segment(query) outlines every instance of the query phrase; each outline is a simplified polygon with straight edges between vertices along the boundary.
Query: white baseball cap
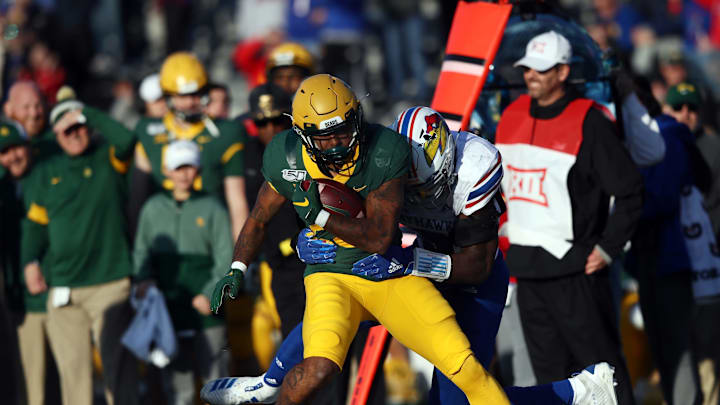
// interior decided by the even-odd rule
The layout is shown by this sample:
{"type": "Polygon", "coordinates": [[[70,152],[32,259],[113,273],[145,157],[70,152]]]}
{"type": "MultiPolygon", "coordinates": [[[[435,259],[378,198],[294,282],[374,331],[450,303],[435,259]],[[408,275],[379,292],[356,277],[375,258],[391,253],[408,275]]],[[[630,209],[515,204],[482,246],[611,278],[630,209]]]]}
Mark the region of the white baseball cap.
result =
{"type": "Polygon", "coordinates": [[[169,144],[165,153],[165,167],[169,170],[174,170],[182,166],[189,165],[189,166],[200,167],[200,150],[197,144],[191,141],[183,140],[178,140],[169,144]]]}
{"type": "Polygon", "coordinates": [[[541,72],[549,69],[558,64],[569,64],[572,54],[572,50],[569,41],[562,35],[554,31],[550,31],[536,36],[530,40],[526,48],[526,52],[524,57],[514,63],[514,67],[522,66],[541,72]]]}
{"type": "Polygon", "coordinates": [[[139,93],[142,100],[146,102],[153,102],[159,100],[163,95],[162,90],[160,84],[160,79],[159,74],[151,74],[143,79],[140,85],[139,89],[139,93]]]}

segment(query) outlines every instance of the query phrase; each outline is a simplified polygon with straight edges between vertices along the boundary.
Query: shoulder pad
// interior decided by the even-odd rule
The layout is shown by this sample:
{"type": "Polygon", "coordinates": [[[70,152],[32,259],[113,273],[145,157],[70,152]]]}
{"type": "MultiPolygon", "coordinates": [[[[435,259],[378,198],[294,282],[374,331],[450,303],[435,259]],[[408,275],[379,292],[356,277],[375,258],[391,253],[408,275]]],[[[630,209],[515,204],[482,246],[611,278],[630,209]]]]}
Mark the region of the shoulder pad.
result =
{"type": "Polygon", "coordinates": [[[458,132],[456,138],[456,144],[457,152],[456,163],[457,183],[453,195],[453,208],[456,215],[463,214],[468,216],[486,205],[499,188],[503,175],[501,155],[494,145],[482,138],[473,134],[465,132],[458,132]]]}

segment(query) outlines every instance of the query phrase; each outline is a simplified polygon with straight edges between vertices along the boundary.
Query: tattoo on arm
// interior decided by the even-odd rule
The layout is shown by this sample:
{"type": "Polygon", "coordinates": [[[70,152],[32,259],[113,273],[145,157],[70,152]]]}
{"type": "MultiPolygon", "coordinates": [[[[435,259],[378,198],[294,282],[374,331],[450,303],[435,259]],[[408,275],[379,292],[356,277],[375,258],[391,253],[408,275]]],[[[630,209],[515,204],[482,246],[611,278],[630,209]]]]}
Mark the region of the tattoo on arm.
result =
{"type": "Polygon", "coordinates": [[[293,367],[287,376],[289,386],[294,389],[298,387],[299,384],[301,384],[305,375],[305,369],[300,365],[296,365],[298,366],[293,367]]]}
{"type": "Polygon", "coordinates": [[[305,368],[301,365],[297,365],[290,370],[284,380],[278,400],[275,404],[280,405],[299,405],[303,402],[294,401],[290,396],[297,393],[296,390],[303,387],[303,382],[305,375],[305,368]]]}

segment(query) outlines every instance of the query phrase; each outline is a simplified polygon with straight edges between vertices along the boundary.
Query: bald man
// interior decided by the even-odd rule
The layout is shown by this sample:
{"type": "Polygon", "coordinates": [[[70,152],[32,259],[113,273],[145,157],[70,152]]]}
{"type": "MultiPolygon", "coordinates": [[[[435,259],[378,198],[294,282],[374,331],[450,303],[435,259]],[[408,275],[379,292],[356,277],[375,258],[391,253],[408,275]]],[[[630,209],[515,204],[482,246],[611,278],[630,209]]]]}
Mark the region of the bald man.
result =
{"type": "Polygon", "coordinates": [[[18,81],[11,86],[9,92],[8,99],[4,105],[4,111],[5,115],[21,124],[29,138],[33,138],[39,135],[46,128],[46,109],[43,98],[37,85],[30,81],[18,81]]]}

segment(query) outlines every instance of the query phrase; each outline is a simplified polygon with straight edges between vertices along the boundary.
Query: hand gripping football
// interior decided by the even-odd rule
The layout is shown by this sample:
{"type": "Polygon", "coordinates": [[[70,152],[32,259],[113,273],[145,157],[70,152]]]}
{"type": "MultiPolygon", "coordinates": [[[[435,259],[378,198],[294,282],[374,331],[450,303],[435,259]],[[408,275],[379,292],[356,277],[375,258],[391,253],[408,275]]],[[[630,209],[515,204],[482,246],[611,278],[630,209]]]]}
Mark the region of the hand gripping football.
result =
{"type": "MultiPolygon", "coordinates": [[[[319,196],[324,209],[333,214],[337,214],[356,218],[360,218],[364,217],[364,202],[360,194],[344,184],[328,179],[317,179],[319,196]]],[[[302,182],[301,186],[305,191],[309,187],[310,181],[306,180],[302,182]]]]}

